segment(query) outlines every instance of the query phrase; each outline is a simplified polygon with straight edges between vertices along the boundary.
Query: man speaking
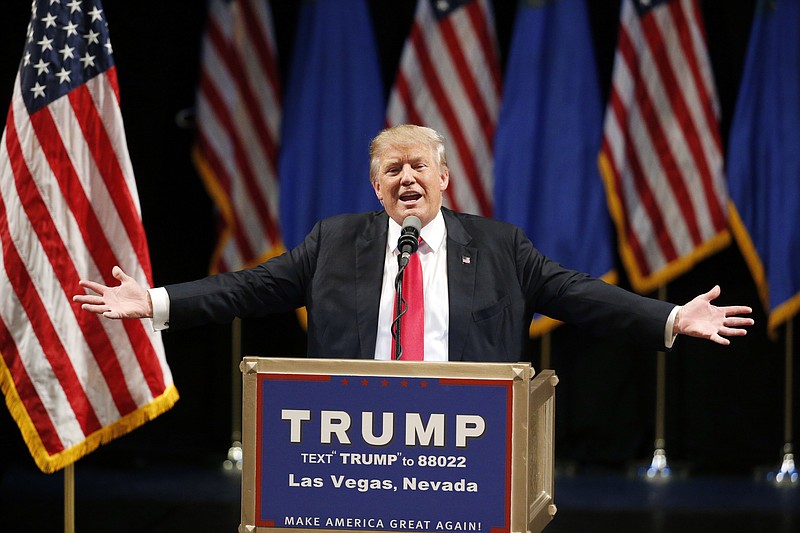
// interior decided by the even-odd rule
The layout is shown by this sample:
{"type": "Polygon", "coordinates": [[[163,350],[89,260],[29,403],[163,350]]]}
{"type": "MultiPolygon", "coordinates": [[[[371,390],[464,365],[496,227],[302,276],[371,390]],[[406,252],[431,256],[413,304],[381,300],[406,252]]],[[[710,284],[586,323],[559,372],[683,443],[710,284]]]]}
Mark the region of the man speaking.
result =
{"type": "Polygon", "coordinates": [[[524,360],[528,331],[534,312],[582,327],[598,335],[624,336],[644,347],[660,350],[671,347],[678,333],[705,338],[720,344],[729,345],[728,336],[742,336],[754,320],[741,316],[752,312],[748,306],[715,307],[711,302],[720,294],[719,286],[681,306],[646,298],[566,268],[539,253],[519,228],[496,220],[458,213],[442,207],[442,195],[450,183],[443,138],[433,129],[403,124],[383,131],[370,144],[370,175],[373,188],[385,210],[337,216],[319,221],[298,247],[251,269],[225,273],[190,282],[146,290],[116,266],[112,275],[122,283],[114,288],[83,279],[79,284],[93,293],[73,296],[83,309],[113,319],[152,317],[155,329],[179,328],[288,311],[304,306],[308,309],[308,355],[312,357],[390,359],[400,352],[403,359],[510,362],[524,360]],[[408,254],[403,274],[403,301],[395,303],[400,234],[414,233],[410,217],[418,217],[420,227],[416,251],[408,254]],[[403,315],[399,352],[394,344],[392,325],[398,308],[403,315]]]}

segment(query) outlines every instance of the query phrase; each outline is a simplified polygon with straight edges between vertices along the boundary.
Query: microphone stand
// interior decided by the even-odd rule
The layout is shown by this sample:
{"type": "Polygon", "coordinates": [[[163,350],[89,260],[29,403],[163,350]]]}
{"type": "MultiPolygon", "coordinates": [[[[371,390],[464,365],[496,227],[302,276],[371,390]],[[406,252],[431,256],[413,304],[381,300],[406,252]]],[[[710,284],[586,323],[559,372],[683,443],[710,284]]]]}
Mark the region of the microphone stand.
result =
{"type": "Polygon", "coordinates": [[[398,262],[399,267],[395,282],[396,297],[395,300],[395,318],[392,324],[391,330],[395,343],[395,351],[393,355],[395,360],[400,360],[402,356],[401,331],[403,315],[406,313],[407,308],[406,303],[403,297],[403,278],[405,267],[407,266],[408,260],[403,261],[402,255],[398,255],[398,262]]]}

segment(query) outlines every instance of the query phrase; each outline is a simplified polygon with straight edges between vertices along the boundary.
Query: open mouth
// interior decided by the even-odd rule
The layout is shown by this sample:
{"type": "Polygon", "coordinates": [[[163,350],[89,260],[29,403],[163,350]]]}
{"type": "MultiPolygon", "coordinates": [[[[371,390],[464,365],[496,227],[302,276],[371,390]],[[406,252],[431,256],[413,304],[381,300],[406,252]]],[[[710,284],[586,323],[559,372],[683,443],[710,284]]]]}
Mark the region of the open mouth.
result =
{"type": "Polygon", "coordinates": [[[399,196],[399,200],[405,203],[413,203],[421,198],[421,194],[413,191],[409,191],[404,193],[399,196]]]}

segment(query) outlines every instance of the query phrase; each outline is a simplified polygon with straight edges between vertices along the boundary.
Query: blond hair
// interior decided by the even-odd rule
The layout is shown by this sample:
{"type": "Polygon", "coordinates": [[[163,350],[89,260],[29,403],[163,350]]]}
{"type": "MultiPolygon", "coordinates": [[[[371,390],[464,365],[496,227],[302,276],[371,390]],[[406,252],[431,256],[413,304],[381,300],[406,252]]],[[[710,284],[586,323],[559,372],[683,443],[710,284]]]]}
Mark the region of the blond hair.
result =
{"type": "Polygon", "coordinates": [[[370,143],[370,178],[372,182],[376,181],[379,173],[382,154],[388,147],[408,146],[421,144],[426,145],[436,154],[440,174],[447,169],[447,165],[445,153],[445,138],[435,130],[427,127],[408,124],[404,124],[382,130],[370,143]]]}

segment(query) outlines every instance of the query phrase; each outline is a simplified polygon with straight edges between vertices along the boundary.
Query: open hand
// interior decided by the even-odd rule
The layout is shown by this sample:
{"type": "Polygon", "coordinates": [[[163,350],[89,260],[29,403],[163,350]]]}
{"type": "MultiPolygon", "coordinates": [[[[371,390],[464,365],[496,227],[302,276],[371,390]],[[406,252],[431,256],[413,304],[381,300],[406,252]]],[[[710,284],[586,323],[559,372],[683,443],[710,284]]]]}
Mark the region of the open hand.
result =
{"type": "Polygon", "coordinates": [[[119,267],[115,266],[112,270],[112,276],[121,282],[119,286],[109,287],[96,282],[85,280],[80,280],[79,285],[97,294],[83,294],[73,296],[73,301],[82,304],[81,308],[86,311],[100,314],[109,319],[136,318],[152,318],[152,306],[147,291],[133,278],[129,276],[119,267]]]}
{"type": "Polygon", "coordinates": [[[744,336],[748,332],[742,327],[754,325],[753,319],[739,316],[752,313],[752,308],[745,306],[732,306],[720,307],[714,306],[711,302],[719,296],[721,291],[720,286],[716,286],[708,292],[698,296],[680,308],[676,316],[673,329],[673,333],[708,339],[721,345],[730,345],[730,340],[725,336],[744,336]]]}

